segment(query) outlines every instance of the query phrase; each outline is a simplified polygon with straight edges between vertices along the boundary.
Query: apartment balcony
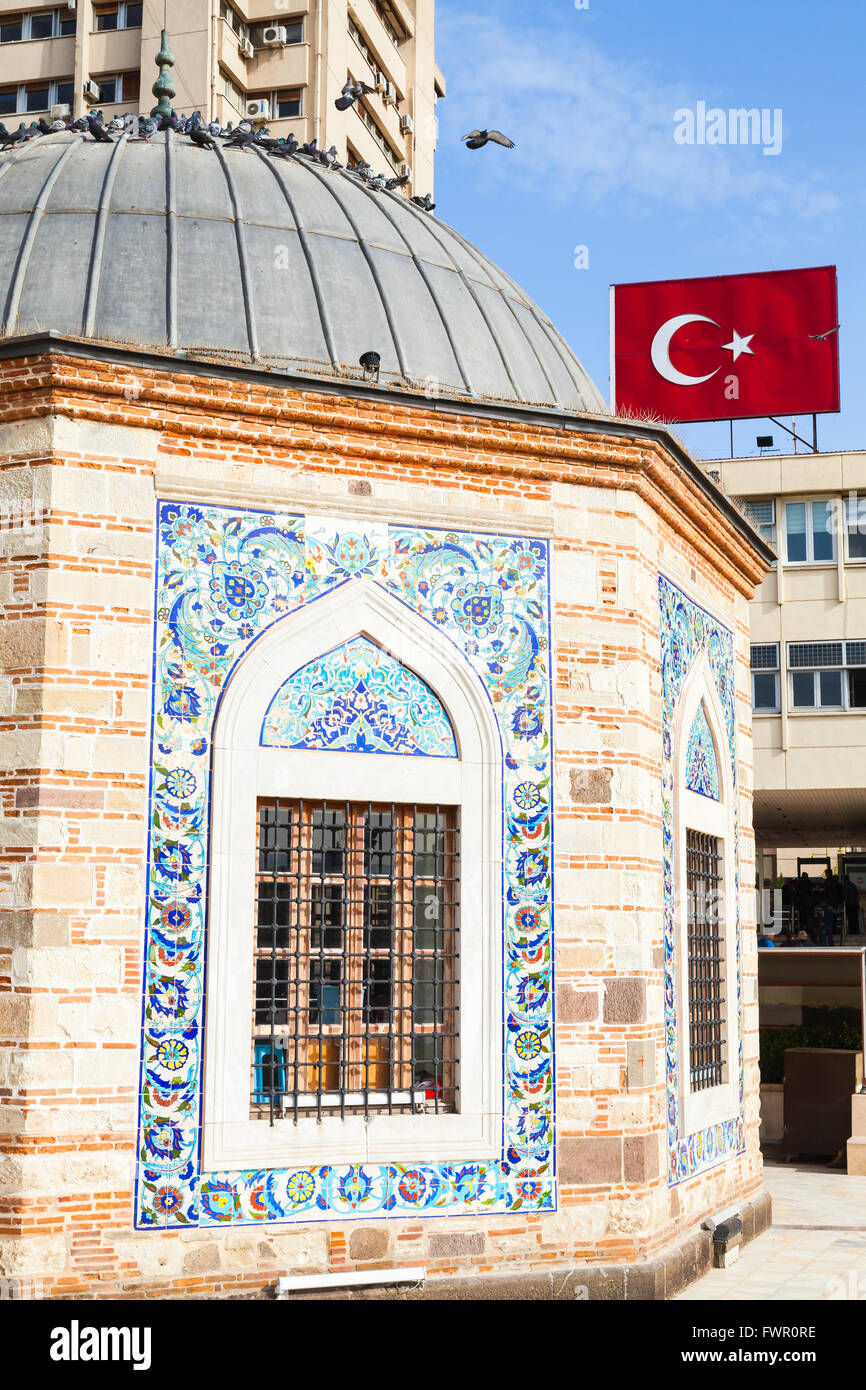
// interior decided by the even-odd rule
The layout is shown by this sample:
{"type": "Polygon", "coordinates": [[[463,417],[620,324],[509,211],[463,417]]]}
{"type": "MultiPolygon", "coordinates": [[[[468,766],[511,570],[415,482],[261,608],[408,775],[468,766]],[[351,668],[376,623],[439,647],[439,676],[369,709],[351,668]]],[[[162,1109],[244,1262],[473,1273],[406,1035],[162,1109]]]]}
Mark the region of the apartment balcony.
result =
{"type": "Polygon", "coordinates": [[[67,36],[49,39],[0,44],[0,86],[24,82],[58,79],[71,76],[73,72],[74,56],[74,37],[67,36]]]}
{"type": "Polygon", "coordinates": [[[408,87],[405,61],[376,12],[370,0],[352,0],[349,9],[349,17],[353,18],[365,36],[380,69],[397,88],[402,97],[406,94],[408,87]]]}
{"type": "Polygon", "coordinates": [[[288,18],[294,19],[303,17],[309,22],[311,6],[308,0],[293,1],[290,11],[277,11],[275,5],[275,0],[238,0],[236,7],[248,23],[256,23],[264,21],[270,21],[276,24],[283,22],[288,18]]]}
{"type": "Polygon", "coordinates": [[[121,72],[141,69],[141,40],[142,32],[140,28],[130,29],[93,32],[89,40],[88,65],[91,74],[121,72]]]}
{"type": "Polygon", "coordinates": [[[304,43],[275,48],[257,48],[253,59],[248,62],[244,85],[248,91],[258,91],[305,87],[310,82],[310,44],[304,43]]]}
{"type": "Polygon", "coordinates": [[[253,65],[254,60],[248,60],[241,56],[238,36],[225,20],[220,19],[218,26],[217,57],[219,66],[228,74],[243,91],[249,87],[248,75],[253,65]]]}

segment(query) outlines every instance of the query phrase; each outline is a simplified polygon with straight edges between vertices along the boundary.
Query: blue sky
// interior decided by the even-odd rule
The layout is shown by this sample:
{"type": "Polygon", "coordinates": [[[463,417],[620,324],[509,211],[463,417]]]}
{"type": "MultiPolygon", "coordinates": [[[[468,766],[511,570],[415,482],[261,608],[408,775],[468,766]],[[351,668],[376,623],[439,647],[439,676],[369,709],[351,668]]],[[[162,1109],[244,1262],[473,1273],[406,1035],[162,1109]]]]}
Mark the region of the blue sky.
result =
{"type": "MultiPolygon", "coordinates": [[[[727,0],[705,5],[698,0],[591,0],[579,10],[573,0],[437,0],[437,58],[446,76],[448,95],[438,106],[440,128],[436,170],[437,211],[514,276],[552,317],[606,397],[609,377],[608,306],[610,283],[834,264],[838,265],[843,412],[818,418],[821,450],[866,448],[866,83],[863,76],[866,16],[860,0],[727,0]],[[766,157],[759,147],[676,145],[673,112],[700,102],[719,107],[782,109],[782,152],[766,157]],[[475,154],[464,150],[459,137],[474,126],[504,129],[518,144],[513,152],[492,145],[475,154]],[[575,246],[588,247],[589,269],[574,269],[575,246]]],[[[680,426],[678,431],[698,458],[729,452],[728,424],[680,426]]],[[[761,421],[735,423],[735,452],[754,452],[755,433],[780,432],[761,421]]],[[[811,438],[811,420],[797,422],[811,438]]]]}

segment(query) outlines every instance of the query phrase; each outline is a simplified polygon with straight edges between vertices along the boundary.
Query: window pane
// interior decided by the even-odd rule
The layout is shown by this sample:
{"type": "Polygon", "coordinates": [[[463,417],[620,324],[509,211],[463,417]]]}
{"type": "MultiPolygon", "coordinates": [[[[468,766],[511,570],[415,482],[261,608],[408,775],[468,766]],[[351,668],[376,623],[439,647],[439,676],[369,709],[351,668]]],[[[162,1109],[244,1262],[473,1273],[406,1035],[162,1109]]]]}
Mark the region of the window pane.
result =
{"type": "Polygon", "coordinates": [[[299,92],[279,92],[277,98],[277,114],[279,118],[286,118],[299,117],[301,113],[301,100],[299,92]]]}
{"type": "Polygon", "coordinates": [[[806,503],[786,503],[787,558],[789,562],[796,562],[805,561],[807,557],[806,528],[806,503]]]}
{"type": "Polygon", "coordinates": [[[21,16],[7,18],[0,26],[0,43],[18,41],[22,39],[23,27],[21,16]]]}
{"type": "Polygon", "coordinates": [[[849,707],[854,708],[866,708],[866,668],[849,671],[849,707]]]}
{"type": "Polygon", "coordinates": [[[343,873],[344,848],[345,840],[344,813],[340,811],[318,809],[313,812],[312,823],[312,874],[317,875],[339,875],[343,873]]]}
{"type": "Polygon", "coordinates": [[[833,531],[835,516],[835,505],[827,501],[812,503],[813,556],[815,561],[828,561],[833,559],[835,555],[834,536],[833,531]]]}
{"type": "Polygon", "coordinates": [[[74,35],[76,31],[76,19],[74,15],[61,14],[59,25],[59,31],[62,36],[70,35],[74,35]]]}
{"type": "Polygon", "coordinates": [[[53,15],[51,11],[43,14],[38,13],[31,15],[30,24],[30,38],[33,40],[51,38],[53,30],[53,15]]]}
{"type": "Polygon", "coordinates": [[[846,504],[846,520],[848,555],[850,559],[859,559],[866,558],[866,508],[858,499],[847,499],[846,504]]]}
{"type": "Polygon", "coordinates": [[[842,671],[821,671],[819,675],[820,705],[828,707],[838,707],[842,705],[842,671]]]}
{"type": "Polygon", "coordinates": [[[815,702],[814,689],[814,672],[795,672],[793,676],[793,706],[798,707],[814,707],[815,702]]]}
{"type": "Polygon", "coordinates": [[[286,37],[287,43],[294,44],[302,42],[303,38],[303,21],[293,21],[285,25],[286,37]]]}
{"type": "Polygon", "coordinates": [[[118,13],[115,8],[114,10],[95,12],[95,26],[97,31],[116,30],[118,27],[118,13]]]}
{"type": "Polygon", "coordinates": [[[110,104],[116,101],[117,78],[100,78],[96,80],[100,91],[100,101],[106,104],[110,104]]]}
{"type": "Polygon", "coordinates": [[[753,706],[755,710],[776,710],[778,703],[776,689],[776,675],[772,673],[754,673],[753,678],[753,706]]]}
{"type": "Polygon", "coordinates": [[[28,88],[26,94],[26,109],[28,112],[43,111],[48,110],[49,100],[49,89],[47,85],[43,87],[38,87],[28,88]]]}
{"type": "Polygon", "coordinates": [[[4,91],[0,91],[0,115],[11,114],[15,113],[17,109],[17,88],[13,89],[8,89],[4,91]]]}
{"type": "Polygon", "coordinates": [[[140,79],[138,72],[128,72],[123,74],[122,83],[122,100],[125,102],[137,102],[139,97],[140,79]]]}
{"type": "Polygon", "coordinates": [[[57,104],[66,104],[71,106],[74,98],[74,82],[58,82],[56,89],[56,100],[57,104]]]}
{"type": "Polygon", "coordinates": [[[125,28],[132,28],[141,27],[142,23],[142,16],[143,8],[142,4],[127,4],[125,12],[125,28]]]}

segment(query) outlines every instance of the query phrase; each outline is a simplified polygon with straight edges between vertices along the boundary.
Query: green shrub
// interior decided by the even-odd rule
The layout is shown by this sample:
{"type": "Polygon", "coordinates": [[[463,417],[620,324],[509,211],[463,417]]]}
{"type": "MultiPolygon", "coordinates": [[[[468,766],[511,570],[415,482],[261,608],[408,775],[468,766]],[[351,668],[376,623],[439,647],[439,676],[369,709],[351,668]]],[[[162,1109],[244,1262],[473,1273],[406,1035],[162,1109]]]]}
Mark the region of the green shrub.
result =
{"type": "Polygon", "coordinates": [[[759,1060],[761,1082],[765,1084],[778,1084],[784,1081],[784,1052],[790,1048],[810,1048],[860,1050],[862,1046],[861,1030],[849,1024],[842,1023],[833,1025],[812,1025],[761,1029],[759,1060]]]}

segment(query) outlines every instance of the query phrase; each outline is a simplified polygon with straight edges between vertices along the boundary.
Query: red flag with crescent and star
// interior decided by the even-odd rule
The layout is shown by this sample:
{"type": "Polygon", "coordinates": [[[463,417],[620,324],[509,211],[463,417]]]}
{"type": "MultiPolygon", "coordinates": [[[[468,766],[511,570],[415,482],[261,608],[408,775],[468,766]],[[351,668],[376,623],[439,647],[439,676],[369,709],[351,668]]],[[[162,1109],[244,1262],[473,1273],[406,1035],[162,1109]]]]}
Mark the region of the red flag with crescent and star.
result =
{"type": "Polygon", "coordinates": [[[836,267],[826,266],[795,270],[618,285],[611,287],[611,397],[617,413],[651,415],[677,423],[833,412],[840,410],[836,267]]]}

